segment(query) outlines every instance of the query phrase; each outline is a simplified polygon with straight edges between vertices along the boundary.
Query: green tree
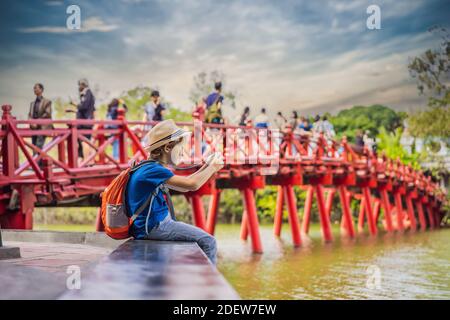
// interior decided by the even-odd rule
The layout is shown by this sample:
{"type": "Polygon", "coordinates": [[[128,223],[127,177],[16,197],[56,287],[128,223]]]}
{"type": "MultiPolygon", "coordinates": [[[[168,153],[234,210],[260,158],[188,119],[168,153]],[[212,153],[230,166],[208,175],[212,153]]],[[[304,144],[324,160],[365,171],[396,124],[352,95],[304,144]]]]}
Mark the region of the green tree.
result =
{"type": "Polygon", "coordinates": [[[373,105],[371,106],[355,106],[351,108],[340,111],[337,115],[330,118],[331,123],[334,125],[338,138],[345,136],[351,141],[353,141],[357,131],[360,130],[369,130],[374,137],[379,133],[380,128],[385,128],[388,132],[392,132],[402,126],[403,120],[405,118],[405,114],[396,112],[388,107],[381,105],[373,105]]]}
{"type": "Polygon", "coordinates": [[[378,139],[378,149],[386,154],[386,156],[394,160],[399,159],[403,163],[409,165],[409,164],[415,169],[420,169],[420,162],[427,156],[425,152],[419,153],[414,151],[410,153],[403,147],[401,143],[401,139],[403,131],[402,128],[398,128],[393,132],[389,132],[385,129],[381,128],[379,133],[377,137],[378,139]]]}
{"type": "Polygon", "coordinates": [[[432,97],[429,98],[428,107],[426,110],[413,113],[408,117],[409,130],[413,136],[425,138],[438,137],[445,138],[449,145],[450,133],[450,110],[449,106],[450,96],[450,91],[448,91],[445,97],[441,99],[437,99],[432,97]]]}
{"type": "Polygon", "coordinates": [[[436,49],[429,49],[419,56],[412,58],[408,66],[411,75],[417,82],[419,94],[428,96],[428,106],[427,110],[414,113],[410,115],[409,119],[410,131],[412,135],[425,138],[434,137],[450,138],[450,112],[449,108],[450,96],[450,91],[447,85],[450,79],[450,35],[446,28],[433,27],[428,31],[440,35],[441,41],[440,46],[436,49]]]}

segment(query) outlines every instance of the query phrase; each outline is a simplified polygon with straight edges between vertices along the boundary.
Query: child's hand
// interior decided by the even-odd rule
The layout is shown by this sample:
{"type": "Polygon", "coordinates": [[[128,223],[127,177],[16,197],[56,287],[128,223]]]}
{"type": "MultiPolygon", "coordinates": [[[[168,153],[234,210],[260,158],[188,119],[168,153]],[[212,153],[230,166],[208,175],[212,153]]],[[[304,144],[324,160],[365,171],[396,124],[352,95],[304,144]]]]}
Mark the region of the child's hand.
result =
{"type": "Polygon", "coordinates": [[[223,168],[224,164],[224,160],[222,154],[218,153],[215,153],[213,158],[209,161],[209,166],[212,166],[216,172],[223,168]]]}

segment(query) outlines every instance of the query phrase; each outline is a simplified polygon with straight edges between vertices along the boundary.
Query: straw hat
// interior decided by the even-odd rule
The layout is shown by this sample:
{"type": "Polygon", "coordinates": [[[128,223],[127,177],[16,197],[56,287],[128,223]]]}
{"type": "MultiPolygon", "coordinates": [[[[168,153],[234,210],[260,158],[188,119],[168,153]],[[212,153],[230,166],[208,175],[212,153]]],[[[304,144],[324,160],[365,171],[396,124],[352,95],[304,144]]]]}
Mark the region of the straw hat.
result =
{"type": "Polygon", "coordinates": [[[182,129],[178,127],[172,119],[168,119],[160,122],[153,127],[146,136],[146,140],[149,143],[144,148],[148,153],[172,141],[178,140],[191,134],[191,132],[182,129]]]}

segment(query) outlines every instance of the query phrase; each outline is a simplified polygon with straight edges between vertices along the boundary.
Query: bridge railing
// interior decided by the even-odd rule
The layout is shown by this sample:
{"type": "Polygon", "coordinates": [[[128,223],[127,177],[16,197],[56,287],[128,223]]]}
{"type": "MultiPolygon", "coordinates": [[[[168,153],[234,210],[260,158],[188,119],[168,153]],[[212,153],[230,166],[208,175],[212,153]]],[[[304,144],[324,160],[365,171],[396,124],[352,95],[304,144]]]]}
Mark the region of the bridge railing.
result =
{"type": "MultiPolygon", "coordinates": [[[[12,108],[6,105],[2,107],[3,113],[0,123],[1,155],[1,168],[0,187],[21,179],[31,180],[29,182],[41,183],[64,172],[68,175],[76,175],[100,169],[114,169],[121,170],[127,166],[130,159],[141,159],[148,156],[143,147],[145,135],[155,122],[127,121],[123,113],[119,114],[119,120],[50,120],[44,119],[16,120],[11,113],[12,108]],[[32,136],[46,136],[46,143],[41,149],[31,143],[32,136]],[[118,156],[114,157],[112,151],[113,144],[118,144],[118,156]],[[84,149],[86,154],[83,159],[79,159],[79,149],[84,149]],[[30,129],[37,125],[47,129],[30,129]]],[[[345,137],[340,141],[329,139],[322,134],[300,134],[289,127],[283,132],[258,128],[228,125],[206,124],[194,119],[194,122],[179,122],[178,124],[193,133],[185,146],[183,161],[184,166],[199,165],[210,153],[219,152],[223,154],[226,165],[225,170],[235,167],[247,167],[261,173],[261,167],[275,169],[267,172],[276,173],[280,165],[301,163],[312,170],[355,170],[358,174],[373,175],[377,172],[386,176],[396,175],[402,179],[408,179],[420,188],[428,188],[439,192],[440,188],[428,178],[424,177],[422,173],[400,163],[375,154],[366,148],[356,151],[347,141],[345,137]]]]}

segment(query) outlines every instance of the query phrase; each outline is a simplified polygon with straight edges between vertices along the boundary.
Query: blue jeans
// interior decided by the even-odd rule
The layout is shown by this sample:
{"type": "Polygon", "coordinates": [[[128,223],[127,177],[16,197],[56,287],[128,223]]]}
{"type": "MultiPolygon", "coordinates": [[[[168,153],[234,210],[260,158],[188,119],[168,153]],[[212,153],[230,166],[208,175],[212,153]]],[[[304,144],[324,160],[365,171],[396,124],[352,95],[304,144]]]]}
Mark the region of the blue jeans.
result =
{"type": "Polygon", "coordinates": [[[196,242],[204,252],[211,262],[215,265],[216,263],[216,258],[217,250],[216,241],[214,237],[205,231],[195,226],[181,222],[173,220],[169,214],[168,214],[165,219],[150,231],[147,239],[153,240],[174,241],[181,241],[196,242]]]}

